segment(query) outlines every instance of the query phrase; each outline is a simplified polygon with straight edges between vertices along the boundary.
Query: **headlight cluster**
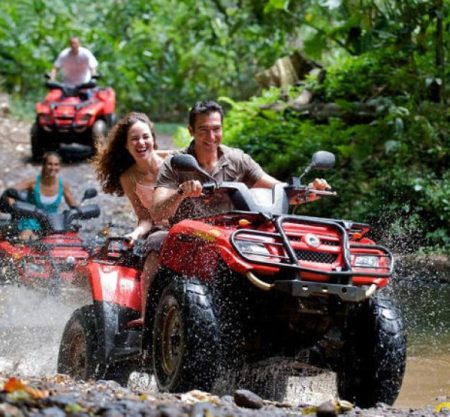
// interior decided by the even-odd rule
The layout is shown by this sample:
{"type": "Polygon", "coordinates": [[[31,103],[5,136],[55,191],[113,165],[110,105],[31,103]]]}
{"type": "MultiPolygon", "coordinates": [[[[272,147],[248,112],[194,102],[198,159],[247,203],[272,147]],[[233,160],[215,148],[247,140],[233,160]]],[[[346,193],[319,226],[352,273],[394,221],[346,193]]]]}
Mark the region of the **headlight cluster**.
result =
{"type": "Polygon", "coordinates": [[[41,114],[39,117],[39,123],[45,127],[45,125],[52,124],[54,123],[54,119],[52,115],[48,114],[41,114]]]}
{"type": "Polygon", "coordinates": [[[83,123],[87,123],[91,119],[92,115],[87,113],[85,115],[84,113],[81,117],[80,116],[78,121],[83,123]]]}
{"type": "Polygon", "coordinates": [[[356,257],[355,255],[354,266],[357,267],[374,268],[378,268],[379,266],[379,257],[377,256],[365,255],[357,255],[356,257]]]}
{"type": "Polygon", "coordinates": [[[250,258],[257,260],[267,260],[271,255],[269,251],[266,246],[262,243],[247,241],[237,241],[236,244],[239,250],[245,255],[250,258]]]}
{"type": "Polygon", "coordinates": [[[25,276],[29,275],[44,274],[46,273],[46,268],[45,264],[30,262],[31,261],[27,261],[23,263],[23,267],[25,275],[25,276]]]}

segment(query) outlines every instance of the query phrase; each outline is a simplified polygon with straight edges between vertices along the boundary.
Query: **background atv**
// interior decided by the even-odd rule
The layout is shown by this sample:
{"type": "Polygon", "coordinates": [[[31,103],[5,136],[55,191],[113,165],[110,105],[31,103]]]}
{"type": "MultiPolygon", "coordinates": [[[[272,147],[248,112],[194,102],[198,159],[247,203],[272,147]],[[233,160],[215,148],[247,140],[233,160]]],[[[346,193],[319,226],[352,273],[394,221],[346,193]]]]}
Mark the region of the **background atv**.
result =
{"type": "Polygon", "coordinates": [[[63,144],[77,144],[84,145],[91,153],[96,140],[104,138],[109,128],[116,122],[115,109],[115,92],[111,87],[97,88],[96,77],[86,83],[74,86],[53,81],[47,81],[46,86],[50,89],[43,102],[36,103],[36,120],[31,129],[31,147],[33,160],[40,160],[45,151],[58,151],[63,144]]]}
{"type": "MultiPolygon", "coordinates": [[[[69,284],[76,283],[77,273],[77,268],[88,262],[89,248],[77,233],[81,226],[78,220],[86,220],[100,216],[100,210],[97,204],[82,205],[75,209],[69,209],[57,214],[49,214],[26,201],[26,193],[20,192],[13,189],[7,189],[0,198],[1,203],[1,211],[9,213],[9,219],[3,219],[0,228],[1,237],[0,242],[0,282],[30,285],[48,289],[53,291],[59,289],[62,284],[69,284]],[[19,239],[17,227],[20,218],[36,218],[43,227],[38,240],[25,242],[19,239]],[[6,202],[7,197],[15,198],[15,203],[11,206],[6,202]]],[[[95,197],[98,192],[94,189],[86,189],[82,201],[95,197]]]]}
{"type": "MultiPolygon", "coordinates": [[[[290,185],[280,184],[269,190],[250,190],[242,183],[217,183],[199,168],[193,157],[179,154],[170,160],[177,170],[200,172],[212,182],[204,184],[204,193],[227,192],[234,203],[235,211],[195,220],[184,220],[171,227],[159,257],[159,270],[149,292],[144,327],[136,326],[141,313],[139,273],[131,255],[122,256],[114,241],[109,241],[93,258],[85,269],[92,286],[93,303],[74,312],[63,333],[58,361],[58,371],[83,378],[114,378],[123,383],[140,359],[154,373],[159,389],[176,393],[192,389],[211,390],[223,371],[239,372],[245,364],[253,364],[265,359],[282,356],[309,362],[337,372],[339,396],[366,407],[381,401],[392,405],[400,390],[406,359],[406,336],[400,313],[391,300],[380,289],[387,285],[393,270],[393,258],[388,249],[376,244],[366,236],[368,225],[339,220],[288,214],[289,199],[308,201],[311,190],[294,177],[290,185]]],[[[303,176],[309,169],[330,167],[334,162],[334,155],[318,151],[303,176]]],[[[328,195],[332,193],[314,191],[315,194],[328,195]]]]}

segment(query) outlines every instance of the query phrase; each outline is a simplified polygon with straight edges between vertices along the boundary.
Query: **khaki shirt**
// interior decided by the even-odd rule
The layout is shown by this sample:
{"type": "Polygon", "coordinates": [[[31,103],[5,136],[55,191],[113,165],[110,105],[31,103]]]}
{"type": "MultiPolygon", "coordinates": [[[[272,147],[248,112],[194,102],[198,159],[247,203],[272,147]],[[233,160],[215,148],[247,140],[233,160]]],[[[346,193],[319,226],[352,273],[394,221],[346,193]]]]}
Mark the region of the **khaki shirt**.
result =
{"type": "MultiPolygon", "coordinates": [[[[241,182],[245,184],[250,188],[264,175],[263,169],[249,155],[238,149],[220,145],[219,148],[219,160],[211,176],[218,181],[219,184],[224,181],[235,182],[241,182]]],[[[216,192],[212,196],[184,199],[171,221],[171,223],[175,223],[187,218],[193,218],[209,216],[219,213],[227,212],[233,209],[229,196],[225,193],[216,192]]],[[[163,187],[173,189],[177,189],[180,183],[190,180],[197,180],[203,183],[208,182],[208,179],[197,173],[175,171],[170,164],[170,159],[166,159],[161,167],[157,181],[156,187],[163,187]]],[[[195,157],[194,142],[191,142],[188,148],[183,151],[183,153],[189,153],[195,157]]]]}

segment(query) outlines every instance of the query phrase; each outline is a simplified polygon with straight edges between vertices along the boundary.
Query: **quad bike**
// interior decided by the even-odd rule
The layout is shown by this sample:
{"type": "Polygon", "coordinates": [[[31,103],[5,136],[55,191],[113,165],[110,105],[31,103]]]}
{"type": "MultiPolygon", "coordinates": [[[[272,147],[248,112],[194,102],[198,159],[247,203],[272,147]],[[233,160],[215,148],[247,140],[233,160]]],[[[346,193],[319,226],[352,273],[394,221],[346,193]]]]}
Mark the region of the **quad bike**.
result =
{"type": "Polygon", "coordinates": [[[278,184],[271,190],[249,190],[244,184],[230,182],[218,183],[199,167],[194,158],[188,155],[176,155],[170,161],[176,170],[199,172],[210,182],[203,184],[204,194],[227,192],[234,204],[234,211],[177,223],[171,227],[159,254],[159,268],[148,294],[144,325],[138,325],[141,312],[139,273],[142,260],[135,251],[124,248],[124,240],[111,239],[94,255],[84,272],[91,285],[93,303],[76,310],[67,324],[61,341],[57,371],[81,378],[111,378],[123,383],[140,363],[154,374],[159,388],[164,391],[179,392],[194,389],[211,390],[223,371],[239,371],[245,365],[281,356],[304,360],[336,372],[339,396],[365,407],[381,402],[392,404],[400,391],[406,360],[406,335],[400,312],[382,289],[388,284],[393,271],[393,257],[390,251],[367,237],[368,225],[347,221],[289,214],[289,201],[309,201],[312,193],[325,196],[332,192],[312,190],[300,182],[303,175],[311,169],[327,168],[334,164],[334,155],[321,151],[314,155],[311,163],[301,176],[292,179],[290,184],[278,184]]]}
{"type": "Polygon", "coordinates": [[[46,81],[46,87],[50,90],[43,101],[36,104],[36,120],[31,129],[31,148],[33,160],[40,160],[45,151],[59,151],[61,144],[78,144],[86,146],[92,150],[96,141],[105,137],[108,130],[116,122],[115,109],[115,92],[111,87],[97,88],[97,76],[92,78],[89,82],[74,86],[53,81],[46,81]]]}
{"type": "MultiPolygon", "coordinates": [[[[81,238],[78,233],[81,227],[79,221],[94,218],[100,216],[100,210],[97,204],[82,205],[54,214],[49,214],[26,201],[26,192],[20,192],[14,189],[7,189],[0,198],[2,212],[7,213],[7,218],[3,219],[0,225],[0,283],[5,284],[9,283],[32,286],[56,292],[63,287],[77,284],[81,286],[86,283],[77,282],[77,268],[87,263],[91,248],[81,238]],[[33,218],[39,221],[42,228],[37,240],[23,241],[18,236],[17,225],[21,218],[33,218]],[[7,198],[11,198],[16,201],[10,206],[7,198]]],[[[82,201],[95,197],[98,192],[94,189],[86,189],[82,201]]]]}

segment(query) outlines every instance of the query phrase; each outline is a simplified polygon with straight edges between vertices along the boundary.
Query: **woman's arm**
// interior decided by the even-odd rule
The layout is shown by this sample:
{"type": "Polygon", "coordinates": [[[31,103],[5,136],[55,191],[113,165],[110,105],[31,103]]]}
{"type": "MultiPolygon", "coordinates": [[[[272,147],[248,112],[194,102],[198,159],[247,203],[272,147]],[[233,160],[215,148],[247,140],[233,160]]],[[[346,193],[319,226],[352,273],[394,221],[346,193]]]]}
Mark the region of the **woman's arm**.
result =
{"type": "Polygon", "coordinates": [[[76,207],[78,204],[69,186],[66,182],[63,182],[63,194],[65,201],[69,207],[76,207]]]}
{"type": "MultiPolygon", "coordinates": [[[[22,181],[12,187],[18,191],[28,190],[28,192],[32,192],[34,190],[36,182],[36,178],[34,177],[22,181]]],[[[12,205],[15,201],[15,200],[9,197],[7,199],[9,205],[12,205]]]]}
{"type": "Polygon", "coordinates": [[[130,202],[138,219],[138,223],[135,229],[128,235],[132,241],[137,239],[141,237],[150,231],[152,227],[153,223],[151,218],[150,213],[142,204],[139,198],[135,192],[135,184],[131,179],[129,173],[123,173],[120,178],[120,182],[123,190],[130,202]]]}
{"type": "Polygon", "coordinates": [[[36,178],[34,176],[33,178],[29,178],[20,182],[17,184],[13,186],[13,188],[19,191],[24,190],[30,190],[30,191],[34,190],[36,182],[36,178]]]}

